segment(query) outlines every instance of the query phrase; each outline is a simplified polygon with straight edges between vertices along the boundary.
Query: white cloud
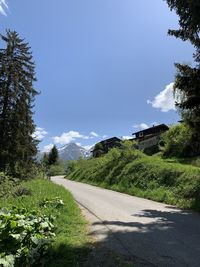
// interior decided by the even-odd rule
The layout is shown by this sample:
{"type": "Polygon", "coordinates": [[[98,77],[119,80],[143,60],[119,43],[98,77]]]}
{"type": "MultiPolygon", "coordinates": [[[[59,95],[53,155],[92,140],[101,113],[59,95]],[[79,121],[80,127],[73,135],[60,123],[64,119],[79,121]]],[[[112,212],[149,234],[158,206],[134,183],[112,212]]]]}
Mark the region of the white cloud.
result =
{"type": "Polygon", "coordinates": [[[44,147],[42,151],[44,153],[49,153],[51,149],[52,149],[54,145],[52,144],[51,144],[44,146],[44,147]]]}
{"type": "Polygon", "coordinates": [[[108,137],[107,135],[103,135],[102,138],[104,138],[104,139],[108,137]]]}
{"type": "Polygon", "coordinates": [[[157,122],[153,122],[149,124],[143,123],[133,125],[133,128],[144,130],[153,126],[154,125],[155,126],[159,124],[157,122]]]}
{"type": "Polygon", "coordinates": [[[8,10],[8,8],[7,1],[5,0],[0,0],[0,13],[5,16],[7,16],[6,11],[4,10],[8,10]]]}
{"type": "Polygon", "coordinates": [[[33,139],[34,138],[38,140],[40,140],[44,139],[44,137],[49,133],[43,128],[37,127],[33,135],[33,139]]]}
{"type": "Polygon", "coordinates": [[[77,139],[86,139],[84,140],[91,138],[88,136],[83,135],[76,131],[69,131],[69,132],[61,134],[61,136],[57,136],[53,137],[54,143],[56,144],[65,145],[71,143],[69,142],[73,142],[77,139]]]}
{"type": "Polygon", "coordinates": [[[123,141],[124,140],[128,140],[133,138],[133,136],[122,136],[123,141]]]}
{"type": "Polygon", "coordinates": [[[164,90],[162,91],[156,96],[155,97],[153,101],[149,100],[147,100],[147,103],[152,105],[152,107],[161,109],[162,112],[167,112],[171,110],[176,110],[175,105],[175,99],[173,93],[173,89],[174,83],[170,83],[170,84],[166,86],[164,90]]]}
{"type": "Polygon", "coordinates": [[[98,137],[100,136],[96,133],[92,131],[91,133],[90,131],[90,135],[93,137],[98,137]]]}
{"type": "Polygon", "coordinates": [[[133,126],[134,128],[145,129],[149,128],[149,127],[146,123],[142,123],[140,124],[136,124],[133,126]]]}

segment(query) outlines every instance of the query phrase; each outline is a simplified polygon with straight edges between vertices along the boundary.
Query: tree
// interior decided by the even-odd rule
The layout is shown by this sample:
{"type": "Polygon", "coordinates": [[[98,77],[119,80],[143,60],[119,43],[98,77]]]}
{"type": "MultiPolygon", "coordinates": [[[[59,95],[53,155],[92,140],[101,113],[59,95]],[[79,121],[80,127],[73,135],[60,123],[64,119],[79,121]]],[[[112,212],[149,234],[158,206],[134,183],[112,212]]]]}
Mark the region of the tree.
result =
{"type": "Polygon", "coordinates": [[[163,145],[162,149],[163,151],[163,156],[168,157],[186,157],[193,156],[193,150],[191,146],[192,133],[191,132],[188,125],[187,125],[183,123],[177,125],[171,126],[169,130],[163,134],[162,133],[161,142],[163,145]]]}
{"type": "Polygon", "coordinates": [[[52,165],[57,163],[59,158],[58,151],[55,145],[54,145],[49,154],[49,160],[48,161],[49,165],[52,165]]]}
{"type": "Polygon", "coordinates": [[[184,41],[188,41],[194,46],[195,50],[194,58],[195,62],[195,66],[194,67],[184,64],[176,63],[177,73],[174,85],[175,95],[177,92],[179,99],[176,104],[181,114],[184,121],[189,125],[191,130],[193,134],[192,143],[193,141],[194,154],[200,154],[200,0],[166,0],[171,10],[175,10],[175,11],[179,17],[179,22],[180,28],[177,30],[169,30],[169,34],[181,39],[184,41]]]}
{"type": "Polygon", "coordinates": [[[37,152],[37,141],[34,139],[33,134],[35,130],[35,126],[32,118],[33,112],[32,110],[34,99],[38,92],[33,88],[33,84],[36,80],[35,75],[35,67],[29,45],[22,40],[15,31],[8,30],[5,36],[1,35],[1,38],[5,43],[7,47],[0,49],[0,170],[4,171],[8,170],[12,175],[19,176],[22,170],[23,174],[30,172],[30,166],[34,163],[34,158],[37,152]]]}
{"type": "Polygon", "coordinates": [[[48,166],[49,162],[49,157],[47,153],[44,153],[44,154],[41,161],[42,165],[47,166],[48,166]]]}

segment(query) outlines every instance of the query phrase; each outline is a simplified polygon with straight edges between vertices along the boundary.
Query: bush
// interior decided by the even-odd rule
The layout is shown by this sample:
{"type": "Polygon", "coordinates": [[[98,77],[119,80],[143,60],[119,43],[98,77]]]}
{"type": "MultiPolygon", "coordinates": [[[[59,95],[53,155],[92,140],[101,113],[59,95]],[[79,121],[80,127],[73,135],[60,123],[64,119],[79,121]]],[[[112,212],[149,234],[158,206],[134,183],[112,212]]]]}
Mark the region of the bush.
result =
{"type": "Polygon", "coordinates": [[[41,202],[40,202],[39,206],[42,207],[46,208],[47,207],[59,208],[63,206],[64,206],[64,204],[63,200],[57,197],[53,198],[46,198],[41,202]]]}
{"type": "Polygon", "coordinates": [[[2,172],[0,172],[0,198],[5,198],[11,195],[12,195],[12,193],[15,187],[19,184],[19,180],[15,178],[13,178],[9,176],[2,172]]]}
{"type": "Polygon", "coordinates": [[[49,168],[48,172],[48,176],[65,175],[63,174],[65,174],[65,170],[63,165],[62,165],[54,164],[56,165],[51,165],[49,168]]]}
{"type": "Polygon", "coordinates": [[[44,215],[40,216],[33,212],[29,212],[25,209],[20,209],[14,207],[8,210],[4,208],[0,210],[0,260],[1,266],[16,266],[23,267],[32,265],[38,263],[47,250],[50,240],[50,238],[54,235],[52,231],[54,227],[52,223],[52,218],[44,215]]]}
{"type": "Polygon", "coordinates": [[[166,132],[162,135],[162,140],[164,144],[163,153],[164,156],[169,157],[186,157],[193,156],[192,141],[192,133],[189,127],[183,123],[178,125],[173,126],[166,132]]]}
{"type": "Polygon", "coordinates": [[[17,197],[22,196],[27,196],[32,194],[32,191],[31,190],[26,188],[22,186],[18,186],[15,190],[14,188],[12,195],[17,197]]]}

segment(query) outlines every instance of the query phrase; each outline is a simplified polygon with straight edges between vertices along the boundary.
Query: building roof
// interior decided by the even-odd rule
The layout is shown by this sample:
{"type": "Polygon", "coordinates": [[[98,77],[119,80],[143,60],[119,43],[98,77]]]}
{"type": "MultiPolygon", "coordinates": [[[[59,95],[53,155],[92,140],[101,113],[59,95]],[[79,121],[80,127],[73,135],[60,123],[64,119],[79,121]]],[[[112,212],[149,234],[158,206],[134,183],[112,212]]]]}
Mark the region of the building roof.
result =
{"type": "Polygon", "coordinates": [[[147,134],[154,132],[158,132],[157,131],[159,132],[161,130],[165,131],[169,129],[169,128],[168,126],[164,124],[160,124],[160,125],[153,126],[149,128],[133,133],[132,135],[136,135],[142,132],[144,135],[147,134]]]}
{"type": "Polygon", "coordinates": [[[113,138],[106,139],[99,142],[100,143],[104,144],[102,143],[108,143],[113,141],[117,141],[120,142],[121,140],[120,139],[116,137],[111,137],[113,138]]]}

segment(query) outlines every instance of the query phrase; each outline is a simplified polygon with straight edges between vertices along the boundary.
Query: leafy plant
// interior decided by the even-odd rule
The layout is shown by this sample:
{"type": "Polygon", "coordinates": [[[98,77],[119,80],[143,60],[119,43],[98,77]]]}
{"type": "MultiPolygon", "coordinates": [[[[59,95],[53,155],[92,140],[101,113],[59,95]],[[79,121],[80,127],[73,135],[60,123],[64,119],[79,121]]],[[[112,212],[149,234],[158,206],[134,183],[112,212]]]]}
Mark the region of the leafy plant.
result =
{"type": "Polygon", "coordinates": [[[45,208],[49,206],[57,208],[64,206],[64,204],[63,200],[57,197],[53,198],[49,198],[43,199],[45,200],[41,202],[40,205],[40,206],[45,207],[45,208]]]}
{"type": "Polygon", "coordinates": [[[51,165],[48,171],[48,176],[50,176],[63,175],[65,172],[64,166],[60,164],[54,164],[56,165],[51,165]]]}
{"type": "Polygon", "coordinates": [[[186,157],[193,156],[193,150],[191,146],[192,141],[191,140],[192,135],[190,129],[187,125],[183,124],[179,124],[179,125],[172,126],[169,130],[170,131],[165,132],[162,137],[162,140],[164,144],[163,152],[164,156],[183,157],[188,156],[186,157]]]}
{"type": "Polygon", "coordinates": [[[39,262],[40,258],[44,255],[48,248],[52,237],[54,236],[53,230],[54,228],[53,221],[53,217],[46,216],[42,215],[37,215],[36,212],[29,212],[25,209],[24,209],[14,207],[10,209],[4,208],[0,210],[0,252],[1,250],[0,259],[0,263],[2,267],[11,266],[15,266],[20,267],[32,265],[39,262]]]}
{"type": "Polygon", "coordinates": [[[14,196],[18,196],[16,197],[23,196],[27,196],[32,194],[31,190],[21,186],[18,186],[15,190],[14,188],[13,195],[14,196]]]}
{"type": "Polygon", "coordinates": [[[1,198],[5,198],[11,195],[12,195],[13,189],[19,184],[19,180],[11,177],[2,172],[0,172],[0,196],[1,198]]]}

